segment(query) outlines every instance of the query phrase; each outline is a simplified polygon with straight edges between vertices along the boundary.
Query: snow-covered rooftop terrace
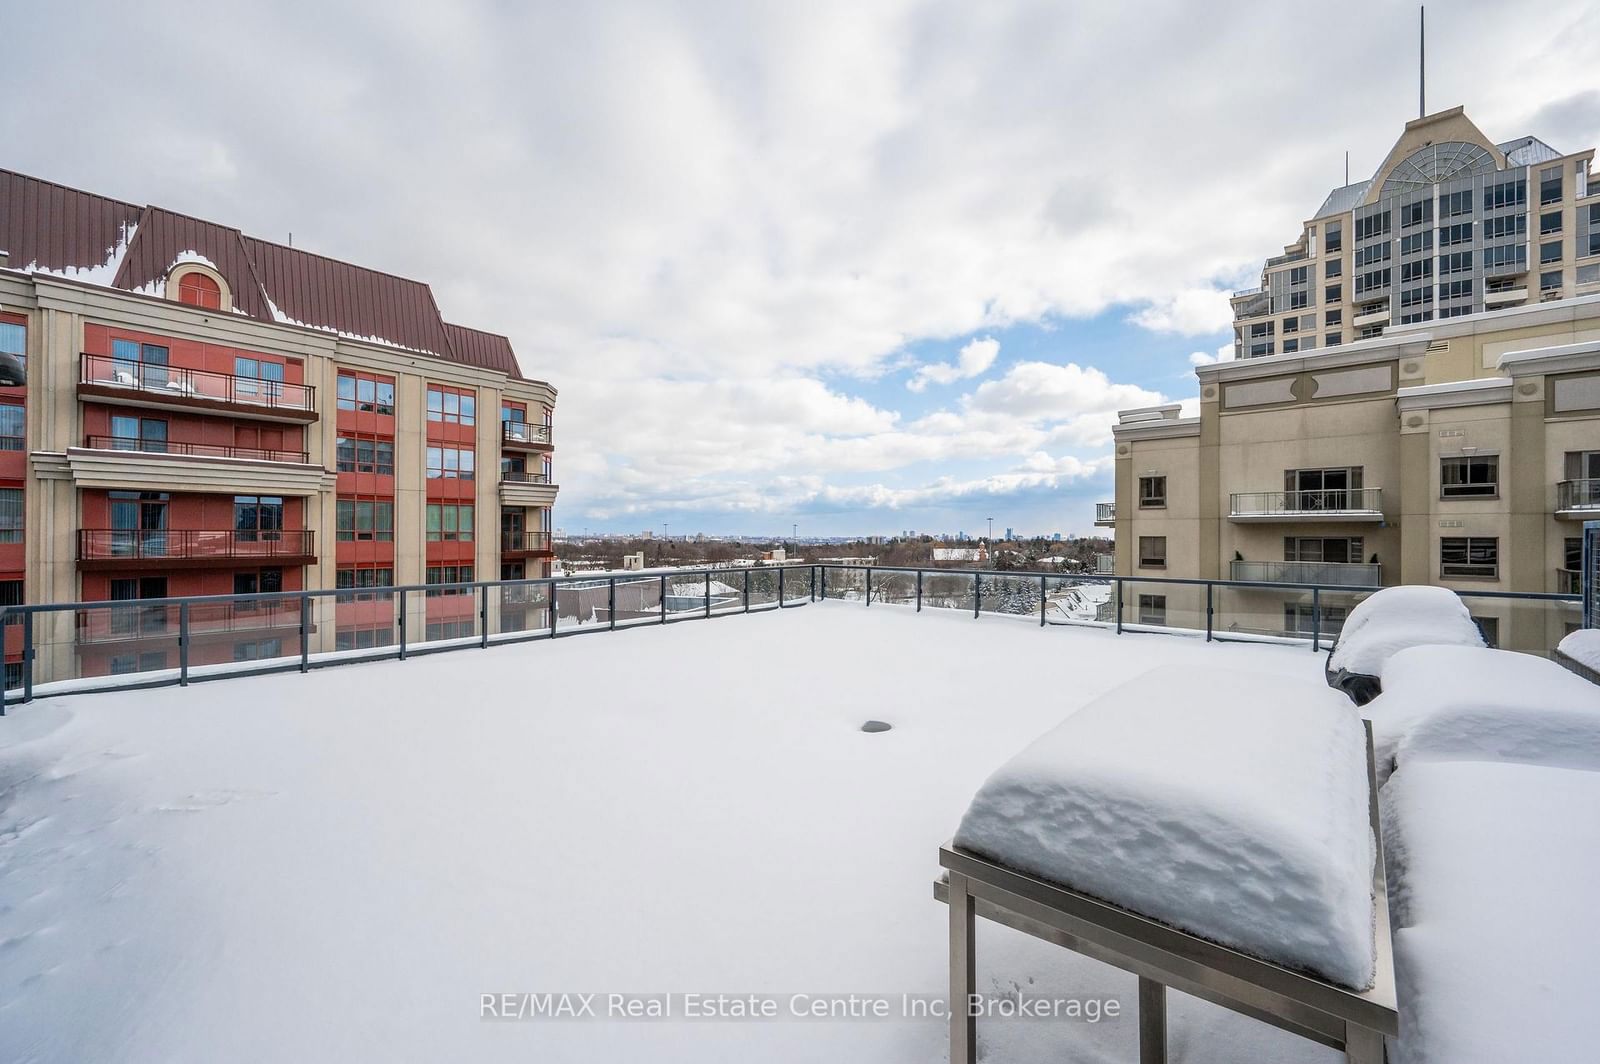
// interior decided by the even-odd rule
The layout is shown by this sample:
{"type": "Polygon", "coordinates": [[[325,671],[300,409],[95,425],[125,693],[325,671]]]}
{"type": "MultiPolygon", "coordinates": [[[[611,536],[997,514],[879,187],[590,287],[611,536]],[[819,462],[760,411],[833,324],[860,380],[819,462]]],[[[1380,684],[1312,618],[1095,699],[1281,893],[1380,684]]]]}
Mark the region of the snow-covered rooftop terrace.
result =
{"type": "MultiPolygon", "coordinates": [[[[904,1017],[901,995],[944,996],[947,915],[931,894],[938,853],[984,778],[1022,746],[1098,695],[1156,666],[1204,664],[1317,679],[1323,660],[1304,648],[1041,627],[1032,619],[879,609],[837,601],[704,625],[680,625],[193,686],[43,699],[0,721],[0,1060],[709,1060],[926,1062],[944,1057],[948,1027],[938,1016],[904,1017]],[[783,1019],[739,1022],[606,1020],[608,993],[776,995],[783,1019]],[[596,993],[600,1019],[500,1021],[481,1018],[483,994],[596,993]],[[795,1004],[840,1009],[850,993],[892,1002],[890,1019],[790,1020],[795,1004]],[[891,722],[889,733],[861,733],[868,718],[891,722]]],[[[985,922],[980,926],[980,987],[1081,1003],[1099,1019],[985,1020],[980,1031],[989,1061],[1137,1060],[1134,977],[985,922]]],[[[1170,1049],[1176,1061],[1333,1061],[1337,1053],[1196,1000],[1172,995],[1170,1049]]]]}

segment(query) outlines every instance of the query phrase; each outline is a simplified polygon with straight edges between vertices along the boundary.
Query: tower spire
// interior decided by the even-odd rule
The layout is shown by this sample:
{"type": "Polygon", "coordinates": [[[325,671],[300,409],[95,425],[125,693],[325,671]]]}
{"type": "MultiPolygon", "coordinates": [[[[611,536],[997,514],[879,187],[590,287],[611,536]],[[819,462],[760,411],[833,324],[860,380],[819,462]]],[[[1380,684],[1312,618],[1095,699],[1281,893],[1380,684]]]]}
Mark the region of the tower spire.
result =
{"type": "Polygon", "coordinates": [[[1426,90],[1425,13],[1425,6],[1419,6],[1419,118],[1426,116],[1425,94],[1426,90]]]}

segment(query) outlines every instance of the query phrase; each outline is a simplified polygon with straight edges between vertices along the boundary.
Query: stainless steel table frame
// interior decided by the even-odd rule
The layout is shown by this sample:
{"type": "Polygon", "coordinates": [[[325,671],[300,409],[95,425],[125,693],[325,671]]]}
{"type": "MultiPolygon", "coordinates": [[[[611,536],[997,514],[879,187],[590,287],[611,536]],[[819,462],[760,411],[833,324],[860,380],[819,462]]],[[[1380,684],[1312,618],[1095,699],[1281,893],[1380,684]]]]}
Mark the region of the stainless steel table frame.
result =
{"type": "Polygon", "coordinates": [[[948,875],[935,883],[935,898],[949,904],[950,1056],[951,1064],[974,1064],[976,1057],[976,1017],[967,1005],[976,991],[975,920],[981,916],[1135,974],[1139,985],[1140,1064],[1162,1064],[1166,1059],[1166,988],[1170,987],[1342,1051],[1352,1064],[1384,1064],[1384,1036],[1396,1036],[1399,1029],[1382,846],[1369,725],[1368,730],[1369,809],[1377,855],[1374,872],[1376,979],[1371,989],[1358,992],[1241,952],[946,844],[940,850],[940,863],[948,875]]]}

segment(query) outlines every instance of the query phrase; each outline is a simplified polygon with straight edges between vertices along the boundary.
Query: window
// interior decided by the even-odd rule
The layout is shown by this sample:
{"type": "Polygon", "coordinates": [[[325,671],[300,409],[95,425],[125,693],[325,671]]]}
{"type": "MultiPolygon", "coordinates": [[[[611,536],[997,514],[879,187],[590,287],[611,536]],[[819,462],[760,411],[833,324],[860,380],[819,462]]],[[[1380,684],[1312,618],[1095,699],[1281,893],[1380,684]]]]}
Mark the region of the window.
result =
{"type": "Polygon", "coordinates": [[[475,476],[475,451],[470,448],[427,446],[426,451],[426,475],[428,479],[453,479],[472,480],[475,476]]]}
{"type": "Polygon", "coordinates": [[[1308,279],[1308,268],[1304,266],[1292,268],[1288,273],[1288,282],[1290,286],[1302,285],[1306,284],[1308,279]]]}
{"type": "Polygon", "coordinates": [[[1540,288],[1542,292],[1558,289],[1562,287],[1563,279],[1563,275],[1561,271],[1556,271],[1540,273],[1540,288]]]}
{"type": "Polygon", "coordinates": [[[25,420],[24,406],[14,403],[0,403],[0,450],[19,451],[24,450],[25,420]]]}
{"type": "Polygon", "coordinates": [[[1327,333],[1324,338],[1324,347],[1332,347],[1342,345],[1342,333],[1327,333]]]}
{"type": "Polygon", "coordinates": [[[340,541],[360,541],[393,542],[393,501],[342,497],[336,501],[336,538],[340,541]]]}
{"type": "Polygon", "coordinates": [[[1165,568],[1167,556],[1167,538],[1163,536],[1140,536],[1139,541],[1139,566],[1145,568],[1165,568]]]}
{"type": "Polygon", "coordinates": [[[1508,270],[1519,273],[1526,268],[1527,247],[1523,244],[1487,246],[1483,251],[1483,264],[1486,272],[1496,272],[1508,270]]]}
{"type": "Polygon", "coordinates": [[[1402,290],[1400,304],[1402,308],[1417,306],[1432,303],[1434,296],[1432,287],[1425,287],[1402,290]]]}
{"type": "Polygon", "coordinates": [[[192,271],[185,274],[180,278],[178,288],[178,300],[183,303],[213,309],[221,309],[221,289],[217,282],[210,277],[197,271],[192,271]]]}
{"type": "Polygon", "coordinates": [[[1563,190],[1562,172],[1560,166],[1546,168],[1540,172],[1540,205],[1546,205],[1558,202],[1562,199],[1563,190]]]}
{"type": "Polygon", "coordinates": [[[1480,497],[1496,497],[1498,493],[1498,455],[1476,455],[1472,456],[1448,457],[1441,459],[1441,498],[1480,497]]]}
{"type": "Polygon", "coordinates": [[[1384,211],[1355,220],[1355,240],[1361,241],[1388,234],[1391,230],[1391,217],[1390,212],[1384,211]]]}
{"type": "Polygon", "coordinates": [[[0,490],[0,543],[23,543],[24,515],[23,488],[5,488],[0,490]]]}
{"type": "Polygon", "coordinates": [[[285,369],[283,364],[268,360],[236,356],[234,375],[240,379],[235,383],[238,394],[246,396],[263,395],[274,398],[282,397],[285,369]],[[264,383],[257,384],[258,380],[264,383]]]}
{"type": "Polygon", "coordinates": [[[1140,594],[1138,601],[1138,624],[1164,625],[1166,621],[1166,595],[1158,595],[1140,594]]]}
{"type": "Polygon", "coordinates": [[[147,388],[164,387],[169,383],[169,349],[163,346],[142,343],[124,339],[113,339],[112,346],[116,378],[119,383],[147,388]]]}
{"type": "Polygon", "coordinates": [[[163,650],[136,654],[120,654],[112,656],[109,660],[109,672],[113,675],[129,674],[164,670],[167,666],[167,654],[163,650]]]}
{"type": "Polygon", "coordinates": [[[163,453],[168,450],[168,423],[165,419],[141,417],[126,415],[112,415],[110,419],[111,438],[110,449],[163,453]]]}
{"type": "Polygon", "coordinates": [[[26,368],[26,331],[25,326],[16,323],[0,321],[0,353],[8,354],[14,356],[22,367],[26,368]]]}
{"type": "Polygon", "coordinates": [[[1250,349],[1250,357],[1261,357],[1270,356],[1275,353],[1275,344],[1272,342],[1266,342],[1253,344],[1250,349]]]}
{"type": "Polygon", "coordinates": [[[1342,222],[1330,222],[1324,227],[1325,239],[1325,252],[1330,253],[1339,251],[1342,247],[1342,222]]]}
{"type": "Polygon", "coordinates": [[[1274,335],[1275,325],[1274,321],[1268,321],[1251,324],[1251,338],[1270,337],[1274,335]]]}
{"type": "Polygon", "coordinates": [[[233,660],[239,662],[270,659],[283,656],[283,644],[281,636],[234,643],[233,660]]]}
{"type": "Polygon", "coordinates": [[[1482,617],[1474,615],[1470,618],[1477,626],[1488,648],[1499,648],[1498,626],[1499,619],[1491,617],[1482,617]]]}
{"type": "Polygon", "coordinates": [[[1512,215],[1506,215],[1488,219],[1483,224],[1483,236],[1486,241],[1523,236],[1526,232],[1527,215],[1523,213],[1512,215]]]}
{"type": "Polygon", "coordinates": [[[1473,223],[1467,222],[1439,228],[1439,246],[1446,247],[1472,242],[1473,237],[1473,223]]]}
{"type": "Polygon", "coordinates": [[[392,627],[384,625],[374,627],[340,627],[336,633],[336,650],[343,651],[373,648],[392,645],[395,641],[392,627]]]}
{"type": "Polygon", "coordinates": [[[1141,476],[1139,480],[1140,494],[1139,508],[1165,508],[1167,497],[1167,479],[1165,475],[1141,476]]]}
{"type": "Polygon", "coordinates": [[[427,391],[428,420],[448,424],[471,426],[475,424],[475,393],[443,386],[429,384],[427,391]]]}
{"type": "Polygon", "coordinates": [[[1345,607],[1326,605],[1315,608],[1312,603],[1284,603],[1284,634],[1307,636],[1313,635],[1318,613],[1321,621],[1321,634],[1326,637],[1338,636],[1348,615],[1345,607]]]}
{"type": "Polygon", "coordinates": [[[1342,276],[1342,259],[1328,260],[1324,265],[1324,275],[1325,279],[1330,279],[1342,276]]]}
{"type": "Polygon", "coordinates": [[[1465,190],[1440,196],[1440,214],[1441,218],[1458,216],[1473,213],[1472,194],[1471,190],[1465,190]]]}
{"type": "Polygon", "coordinates": [[[468,542],[473,541],[474,507],[470,504],[441,504],[429,503],[426,508],[427,526],[426,539],[431,542],[468,542]]]}
{"type": "Polygon", "coordinates": [[[337,378],[337,409],[368,412],[391,416],[395,414],[395,385],[393,379],[351,372],[341,371],[337,378]]]}
{"type": "MultiPolygon", "coordinates": [[[[473,581],[473,567],[469,565],[448,565],[444,566],[428,566],[425,571],[425,583],[432,585],[437,584],[469,583],[473,581]]],[[[471,588],[447,588],[425,592],[427,597],[453,596],[471,594],[471,588]]]]}
{"type": "Polygon", "coordinates": [[[1401,206],[1401,224],[1403,228],[1431,222],[1433,215],[1433,203],[1431,198],[1401,206]]]}
{"type": "Polygon", "coordinates": [[[1515,180],[1485,187],[1483,194],[1483,206],[1486,211],[1505,207],[1520,206],[1526,204],[1526,179],[1520,178],[1515,180]]]}
{"type": "MultiPolygon", "coordinates": [[[[1564,570],[1575,573],[1581,572],[1582,566],[1582,537],[1565,537],[1563,545],[1564,570]]],[[[21,582],[17,580],[17,596],[21,594],[21,582]]],[[[1,604],[18,604],[7,601],[1,604]]]]}
{"type": "Polygon", "coordinates": [[[1340,308],[1326,310],[1324,317],[1324,327],[1342,325],[1342,309],[1340,308]]]}
{"type": "Polygon", "coordinates": [[[1443,537],[1440,541],[1440,577],[1496,579],[1498,575],[1498,539],[1494,537],[1443,537]]]}
{"type": "Polygon", "coordinates": [[[234,504],[236,540],[240,543],[279,540],[284,526],[284,501],[282,497],[253,496],[235,496],[234,504]]]}
{"type": "Polygon", "coordinates": [[[371,473],[392,476],[394,472],[394,443],[391,439],[368,436],[349,435],[338,438],[336,450],[337,472],[371,473]]]}
{"type": "Polygon", "coordinates": [[[1282,347],[1282,353],[1297,353],[1300,349],[1300,342],[1298,338],[1291,338],[1283,340],[1282,347]]]}
{"type": "MultiPolygon", "coordinates": [[[[336,570],[335,589],[368,589],[393,587],[393,568],[384,566],[372,567],[342,567],[336,570]]],[[[366,601],[374,599],[379,595],[370,592],[336,596],[338,601],[366,601]]]]}
{"type": "MultiPolygon", "coordinates": [[[[235,572],[233,579],[233,594],[238,595],[281,592],[283,588],[283,570],[279,568],[265,568],[257,571],[235,572]]],[[[240,608],[253,609],[266,603],[240,603],[240,608]]]]}
{"type": "Polygon", "coordinates": [[[1289,334],[1297,332],[1299,328],[1299,319],[1296,317],[1291,317],[1283,320],[1282,327],[1282,333],[1289,334]]]}
{"type": "Polygon", "coordinates": [[[1295,291],[1289,293],[1289,304],[1288,309],[1293,310],[1304,309],[1308,304],[1308,292],[1304,291],[1295,291]]]}
{"type": "MultiPolygon", "coordinates": [[[[1575,284],[1583,285],[1600,283],[1600,263],[1592,263],[1578,266],[1575,276],[1575,284]]],[[[1594,237],[1600,237],[1600,233],[1596,233],[1594,237]]]]}
{"type": "Polygon", "coordinates": [[[1559,240],[1540,244],[1540,263],[1545,264],[1562,261],[1562,254],[1563,242],[1559,240]]]}
{"type": "Polygon", "coordinates": [[[1415,254],[1431,250],[1433,246],[1433,230],[1428,230],[1407,236],[1402,238],[1400,252],[1402,256],[1415,254]]]}
{"type": "Polygon", "coordinates": [[[1584,253],[1589,256],[1600,255],[1600,229],[1595,229],[1590,232],[1588,239],[1587,251],[1584,253]]]}
{"type": "Polygon", "coordinates": [[[1438,271],[1441,277],[1453,273],[1471,272],[1473,268],[1473,253],[1469,251],[1463,251],[1438,256],[1438,271]]]}
{"type": "Polygon", "coordinates": [[[1387,242],[1369,245],[1358,250],[1354,257],[1354,265],[1358,268],[1378,263],[1390,261],[1392,249],[1391,244],[1387,242]]]}
{"type": "Polygon", "coordinates": [[[1540,219],[1540,235],[1549,235],[1561,232],[1563,226],[1562,213],[1557,211],[1541,214],[1540,219]]]}
{"type": "Polygon", "coordinates": [[[1325,286],[1324,303],[1337,303],[1342,301],[1342,285],[1338,284],[1325,286]]]}
{"type": "Polygon", "coordinates": [[[1387,288],[1391,282],[1391,272],[1389,268],[1381,269],[1356,276],[1354,292],[1357,297],[1366,292],[1387,288]]]}
{"type": "MultiPolygon", "coordinates": [[[[1443,300],[1462,299],[1472,299],[1474,292],[1474,282],[1469,279],[1448,282],[1440,286],[1439,298],[1443,300]]],[[[1458,311],[1458,313],[1465,313],[1468,311],[1458,311]]]]}
{"type": "Polygon", "coordinates": [[[1433,277],[1433,258],[1428,258],[1421,260],[1402,263],[1400,277],[1402,283],[1411,283],[1433,277]]]}

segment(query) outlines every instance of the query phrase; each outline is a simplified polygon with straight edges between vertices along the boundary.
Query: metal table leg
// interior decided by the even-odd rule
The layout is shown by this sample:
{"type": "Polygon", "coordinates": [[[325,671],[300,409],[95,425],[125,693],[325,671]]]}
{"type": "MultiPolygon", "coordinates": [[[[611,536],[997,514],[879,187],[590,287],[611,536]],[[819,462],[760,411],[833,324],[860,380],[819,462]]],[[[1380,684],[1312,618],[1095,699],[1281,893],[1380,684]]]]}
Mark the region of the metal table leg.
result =
{"type": "Polygon", "coordinates": [[[1165,985],[1141,976],[1138,981],[1139,993],[1139,1028],[1140,1064],[1165,1064],[1167,1043],[1166,1030],[1167,1025],[1165,985]]]}
{"type": "Polygon", "coordinates": [[[952,872],[949,877],[948,910],[949,921],[950,999],[950,1064],[976,1064],[976,1018],[968,1006],[976,986],[975,945],[975,900],[968,890],[968,876],[952,872]]]}

